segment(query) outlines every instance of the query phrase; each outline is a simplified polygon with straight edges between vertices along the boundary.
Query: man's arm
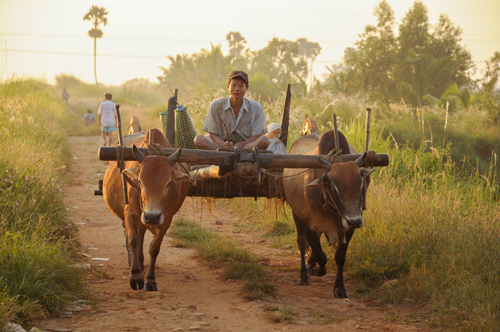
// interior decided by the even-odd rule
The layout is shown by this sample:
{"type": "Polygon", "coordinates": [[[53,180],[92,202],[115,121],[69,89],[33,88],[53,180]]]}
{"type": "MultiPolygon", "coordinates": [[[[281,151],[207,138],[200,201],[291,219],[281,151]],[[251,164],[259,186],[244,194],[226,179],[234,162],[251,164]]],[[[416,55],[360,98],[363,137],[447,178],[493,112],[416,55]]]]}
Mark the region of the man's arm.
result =
{"type": "Polygon", "coordinates": [[[99,121],[99,125],[101,125],[101,114],[98,114],[99,121]]]}
{"type": "Polygon", "coordinates": [[[220,146],[225,148],[234,146],[233,145],[233,143],[229,141],[223,141],[221,137],[218,135],[214,133],[209,133],[211,138],[212,142],[220,146]]]}
{"type": "Polygon", "coordinates": [[[255,141],[264,134],[261,134],[253,136],[246,140],[242,142],[235,144],[235,146],[241,149],[245,147],[247,145],[255,141]]]}

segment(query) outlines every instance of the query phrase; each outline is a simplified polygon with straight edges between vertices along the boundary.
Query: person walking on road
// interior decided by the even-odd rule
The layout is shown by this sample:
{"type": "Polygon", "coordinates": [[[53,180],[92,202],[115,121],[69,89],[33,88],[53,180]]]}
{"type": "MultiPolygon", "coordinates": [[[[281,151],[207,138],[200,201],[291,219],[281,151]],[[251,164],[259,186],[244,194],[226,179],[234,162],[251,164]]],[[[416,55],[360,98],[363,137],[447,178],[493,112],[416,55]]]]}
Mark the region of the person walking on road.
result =
{"type": "Polygon", "coordinates": [[[68,110],[69,95],[67,91],[66,92],[66,88],[64,88],[62,94],[62,98],[64,102],[66,110],[67,108],[68,110]]]}
{"type": "Polygon", "coordinates": [[[116,129],[118,122],[117,115],[115,109],[115,105],[112,100],[112,96],[109,92],[104,94],[105,100],[100,104],[98,112],[99,119],[99,123],[102,127],[101,132],[102,137],[104,141],[104,146],[112,146],[112,133],[118,129],[116,129]]]}

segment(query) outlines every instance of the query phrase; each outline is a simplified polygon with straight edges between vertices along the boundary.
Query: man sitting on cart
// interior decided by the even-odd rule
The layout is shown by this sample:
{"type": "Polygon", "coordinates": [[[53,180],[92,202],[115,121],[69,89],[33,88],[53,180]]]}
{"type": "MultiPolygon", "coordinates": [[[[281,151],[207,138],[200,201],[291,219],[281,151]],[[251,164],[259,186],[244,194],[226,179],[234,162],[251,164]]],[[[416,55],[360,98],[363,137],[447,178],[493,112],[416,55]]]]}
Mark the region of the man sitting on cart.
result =
{"type": "Polygon", "coordinates": [[[203,131],[207,132],[209,137],[198,135],[194,138],[194,143],[197,148],[208,150],[215,150],[221,148],[233,148],[235,147],[249,149],[256,147],[260,149],[265,149],[269,146],[270,142],[266,135],[267,129],[264,112],[260,103],[248,99],[244,97],[249,85],[248,75],[242,71],[234,71],[229,75],[229,80],[227,84],[230,96],[212,102],[203,126],[203,131]]]}

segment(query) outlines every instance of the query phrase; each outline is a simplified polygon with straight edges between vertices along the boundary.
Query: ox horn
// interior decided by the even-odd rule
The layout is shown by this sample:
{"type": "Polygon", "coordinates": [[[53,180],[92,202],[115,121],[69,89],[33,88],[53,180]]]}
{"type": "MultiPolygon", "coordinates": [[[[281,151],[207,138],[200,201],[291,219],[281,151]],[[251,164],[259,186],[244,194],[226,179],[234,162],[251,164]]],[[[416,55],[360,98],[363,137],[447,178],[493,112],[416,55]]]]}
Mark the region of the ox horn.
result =
{"type": "Polygon", "coordinates": [[[366,152],[364,152],[360,157],[355,160],[356,165],[358,165],[358,167],[364,167],[366,155],[366,152]]]}
{"type": "Polygon", "coordinates": [[[168,159],[171,165],[174,165],[176,163],[182,152],[183,151],[179,148],[176,152],[169,156],[168,159]]]}
{"type": "Polygon", "coordinates": [[[318,160],[324,169],[328,171],[332,171],[331,170],[333,166],[333,165],[322,158],[320,157],[318,157],[318,160]]]}
{"type": "Polygon", "coordinates": [[[135,158],[139,163],[143,163],[141,162],[147,157],[143,154],[142,154],[135,144],[134,144],[132,148],[132,151],[135,158]]]}

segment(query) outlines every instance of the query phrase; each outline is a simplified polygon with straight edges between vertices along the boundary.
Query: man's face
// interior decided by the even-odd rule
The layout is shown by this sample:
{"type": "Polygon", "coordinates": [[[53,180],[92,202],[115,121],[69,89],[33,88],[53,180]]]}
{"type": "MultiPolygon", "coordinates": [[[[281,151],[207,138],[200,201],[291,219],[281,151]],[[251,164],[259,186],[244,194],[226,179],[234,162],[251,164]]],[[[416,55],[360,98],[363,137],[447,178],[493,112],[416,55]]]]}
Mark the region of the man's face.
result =
{"type": "Polygon", "coordinates": [[[238,99],[243,98],[246,93],[247,89],[246,82],[242,79],[237,78],[233,78],[230,82],[228,87],[230,95],[235,98],[238,99]]]}

